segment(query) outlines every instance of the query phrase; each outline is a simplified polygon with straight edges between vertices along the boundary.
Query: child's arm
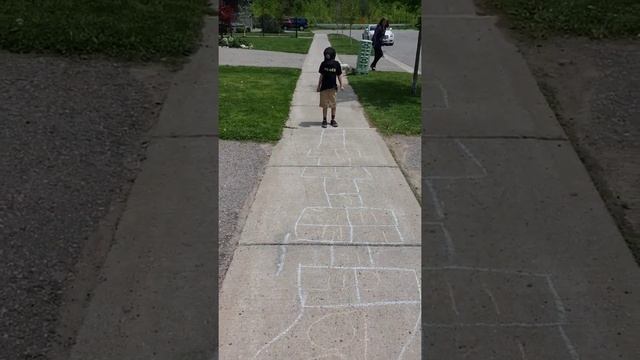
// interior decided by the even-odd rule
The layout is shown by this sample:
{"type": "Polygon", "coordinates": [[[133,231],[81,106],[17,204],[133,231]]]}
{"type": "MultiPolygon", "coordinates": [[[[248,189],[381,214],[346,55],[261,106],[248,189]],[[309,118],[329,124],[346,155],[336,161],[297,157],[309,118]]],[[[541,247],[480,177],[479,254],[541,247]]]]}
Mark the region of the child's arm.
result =
{"type": "Polygon", "coordinates": [[[317,92],[320,92],[321,87],[323,78],[323,74],[320,74],[320,75],[317,87],[317,92]]]}
{"type": "Polygon", "coordinates": [[[340,90],[344,90],[344,88],[342,80],[343,75],[342,74],[338,76],[338,81],[340,85],[340,90]]]}

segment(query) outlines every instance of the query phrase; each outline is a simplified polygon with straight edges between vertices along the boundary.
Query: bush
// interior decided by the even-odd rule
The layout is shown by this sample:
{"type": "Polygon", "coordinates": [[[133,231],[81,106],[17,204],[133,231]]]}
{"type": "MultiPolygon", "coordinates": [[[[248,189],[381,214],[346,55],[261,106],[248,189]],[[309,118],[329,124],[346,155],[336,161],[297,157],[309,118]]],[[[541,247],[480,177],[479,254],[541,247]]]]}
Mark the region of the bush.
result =
{"type": "Polygon", "coordinates": [[[253,44],[248,41],[248,39],[240,37],[233,37],[230,36],[226,37],[222,37],[219,41],[219,46],[225,46],[233,48],[240,48],[244,46],[244,47],[249,48],[253,48],[253,44]]]}

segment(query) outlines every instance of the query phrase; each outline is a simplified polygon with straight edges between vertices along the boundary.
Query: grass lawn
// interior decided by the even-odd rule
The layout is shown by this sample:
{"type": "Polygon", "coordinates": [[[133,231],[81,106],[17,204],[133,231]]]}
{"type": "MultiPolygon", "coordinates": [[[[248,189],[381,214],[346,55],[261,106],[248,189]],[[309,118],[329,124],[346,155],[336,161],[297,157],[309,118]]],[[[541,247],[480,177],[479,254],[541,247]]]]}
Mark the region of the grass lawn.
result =
{"type": "Polygon", "coordinates": [[[265,36],[263,37],[259,35],[251,35],[246,37],[247,40],[252,43],[255,50],[262,50],[283,52],[307,54],[312,41],[312,37],[301,37],[297,38],[293,37],[265,36]]]}
{"type": "Polygon", "coordinates": [[[332,47],[337,50],[336,51],[339,57],[342,53],[344,55],[358,55],[360,48],[360,44],[359,40],[350,37],[346,35],[340,34],[329,34],[328,37],[332,47]]]}
{"type": "Polygon", "coordinates": [[[300,69],[219,66],[219,124],[220,138],[228,140],[249,140],[265,142],[276,141],[280,139],[283,127],[286,122],[293,93],[300,73],[300,69]]]}
{"type": "Polygon", "coordinates": [[[422,123],[421,118],[420,77],[418,81],[418,93],[415,97],[411,94],[412,74],[402,72],[370,72],[369,75],[353,75],[348,78],[349,83],[353,88],[365,110],[368,117],[381,132],[386,135],[394,134],[411,135],[420,135],[422,123]]]}
{"type": "Polygon", "coordinates": [[[97,54],[143,60],[165,57],[181,56],[189,53],[194,47],[199,36],[207,0],[46,0],[36,1],[14,0],[1,0],[0,5],[0,48],[15,52],[51,52],[63,54],[97,54]]]}
{"type": "MultiPolygon", "coordinates": [[[[239,33],[237,34],[242,36],[246,35],[248,37],[281,37],[288,38],[293,37],[294,39],[296,35],[295,32],[268,33],[262,34],[262,33],[258,31],[256,32],[239,33]]],[[[313,37],[313,32],[309,31],[298,31],[298,37],[313,37]]]]}
{"type": "Polygon", "coordinates": [[[640,1],[636,0],[490,0],[478,0],[491,8],[496,9],[504,13],[518,30],[535,37],[542,37],[554,34],[563,34],[583,36],[588,36],[593,38],[626,37],[636,37],[640,32],[640,1]]]}

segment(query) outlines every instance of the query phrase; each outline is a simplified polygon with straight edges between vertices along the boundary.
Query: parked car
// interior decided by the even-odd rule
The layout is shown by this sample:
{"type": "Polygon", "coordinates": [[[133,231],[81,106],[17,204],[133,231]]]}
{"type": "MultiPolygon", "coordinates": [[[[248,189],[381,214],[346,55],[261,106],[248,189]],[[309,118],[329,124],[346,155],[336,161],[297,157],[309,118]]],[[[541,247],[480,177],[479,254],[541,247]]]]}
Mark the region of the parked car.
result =
{"type": "Polygon", "coordinates": [[[295,29],[297,28],[298,30],[302,31],[308,28],[308,20],[305,18],[301,18],[289,17],[284,19],[283,18],[282,27],[282,28],[286,30],[295,29]]]}
{"type": "MultiPolygon", "coordinates": [[[[366,26],[362,35],[362,39],[365,40],[372,40],[377,24],[371,24],[367,26],[366,26]]],[[[392,31],[391,32],[392,28],[388,27],[390,28],[386,29],[385,34],[383,40],[383,45],[388,46],[393,46],[394,44],[394,35],[392,31]]]]}

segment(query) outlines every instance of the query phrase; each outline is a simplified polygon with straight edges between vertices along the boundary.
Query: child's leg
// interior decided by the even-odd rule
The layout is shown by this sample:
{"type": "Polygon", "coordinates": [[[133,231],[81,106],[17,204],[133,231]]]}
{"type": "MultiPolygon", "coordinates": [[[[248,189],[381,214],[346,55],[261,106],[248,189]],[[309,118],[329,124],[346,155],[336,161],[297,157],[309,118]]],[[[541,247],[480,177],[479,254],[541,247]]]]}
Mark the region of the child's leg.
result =
{"type": "Polygon", "coordinates": [[[323,119],[325,120],[327,119],[327,115],[328,109],[327,107],[323,107],[322,112],[323,110],[323,119]]]}
{"type": "Polygon", "coordinates": [[[333,106],[331,109],[332,113],[331,111],[331,119],[334,120],[335,120],[336,114],[336,110],[337,110],[336,106],[333,106]]]}

